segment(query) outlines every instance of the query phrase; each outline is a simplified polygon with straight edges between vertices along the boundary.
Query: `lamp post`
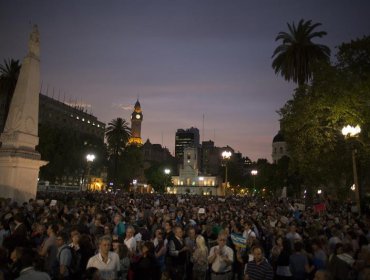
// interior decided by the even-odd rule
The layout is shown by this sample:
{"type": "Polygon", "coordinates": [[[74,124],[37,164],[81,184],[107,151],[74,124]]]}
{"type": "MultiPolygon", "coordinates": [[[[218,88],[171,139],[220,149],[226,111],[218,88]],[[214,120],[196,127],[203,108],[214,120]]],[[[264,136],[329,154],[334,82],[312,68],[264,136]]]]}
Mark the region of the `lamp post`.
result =
{"type": "Polygon", "coordinates": [[[168,187],[169,189],[168,185],[168,182],[171,171],[169,168],[165,168],[164,171],[165,177],[165,179],[164,186],[165,184],[164,188],[164,192],[168,187]]]}
{"type": "Polygon", "coordinates": [[[226,151],[226,150],[221,153],[223,154],[221,154],[224,161],[225,169],[225,181],[224,194],[225,196],[225,190],[227,186],[228,182],[228,167],[227,165],[228,161],[231,157],[232,153],[230,151],[226,151]]]}
{"type": "Polygon", "coordinates": [[[90,176],[91,166],[93,162],[95,159],[95,155],[93,154],[89,154],[86,156],[87,164],[87,187],[86,185],[87,190],[90,190],[90,176]]]}
{"type": "MultiPolygon", "coordinates": [[[[354,187],[356,202],[357,207],[359,215],[361,215],[361,209],[360,192],[358,180],[357,170],[356,161],[356,152],[357,152],[355,148],[352,148],[352,161],[353,171],[354,183],[354,187]]],[[[342,134],[343,134],[345,138],[353,138],[358,137],[358,136],[361,131],[361,129],[359,125],[355,127],[348,125],[342,128],[342,134]]]]}
{"type": "Polygon", "coordinates": [[[251,174],[253,177],[253,187],[255,190],[255,178],[258,173],[258,170],[254,170],[256,169],[252,170],[251,169],[251,174]]]}

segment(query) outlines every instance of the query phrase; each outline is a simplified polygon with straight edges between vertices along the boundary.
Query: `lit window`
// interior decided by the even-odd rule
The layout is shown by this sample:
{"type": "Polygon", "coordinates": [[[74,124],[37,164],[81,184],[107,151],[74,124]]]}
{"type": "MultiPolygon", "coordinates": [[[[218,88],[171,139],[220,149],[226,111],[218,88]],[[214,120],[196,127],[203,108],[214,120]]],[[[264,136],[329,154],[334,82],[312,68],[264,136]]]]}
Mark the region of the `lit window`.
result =
{"type": "Polygon", "coordinates": [[[95,126],[95,123],[93,123],[93,126],[95,126]]]}
{"type": "Polygon", "coordinates": [[[84,117],[83,119],[82,117],[82,121],[85,121],[84,117]]]}
{"type": "Polygon", "coordinates": [[[98,127],[100,127],[99,123],[97,126],[98,127]]]}
{"type": "Polygon", "coordinates": [[[78,115],[77,117],[76,115],[76,119],[79,119],[78,115]]]}
{"type": "Polygon", "coordinates": [[[90,123],[89,119],[87,122],[90,124],[90,123]]]}

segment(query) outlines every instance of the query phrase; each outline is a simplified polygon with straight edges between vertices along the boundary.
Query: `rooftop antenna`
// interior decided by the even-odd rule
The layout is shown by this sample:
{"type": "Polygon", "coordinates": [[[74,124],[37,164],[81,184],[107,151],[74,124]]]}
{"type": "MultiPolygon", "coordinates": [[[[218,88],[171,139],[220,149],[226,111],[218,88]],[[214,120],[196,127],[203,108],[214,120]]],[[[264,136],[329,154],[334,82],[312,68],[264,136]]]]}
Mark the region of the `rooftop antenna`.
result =
{"type": "Polygon", "coordinates": [[[63,103],[65,103],[65,95],[66,93],[64,91],[63,98],[63,103]]]}
{"type": "Polygon", "coordinates": [[[202,144],[204,141],[204,128],[205,116],[203,112],[203,114],[202,129],[202,144]]]}
{"type": "Polygon", "coordinates": [[[49,86],[47,83],[46,95],[48,96],[48,92],[49,86]]]}

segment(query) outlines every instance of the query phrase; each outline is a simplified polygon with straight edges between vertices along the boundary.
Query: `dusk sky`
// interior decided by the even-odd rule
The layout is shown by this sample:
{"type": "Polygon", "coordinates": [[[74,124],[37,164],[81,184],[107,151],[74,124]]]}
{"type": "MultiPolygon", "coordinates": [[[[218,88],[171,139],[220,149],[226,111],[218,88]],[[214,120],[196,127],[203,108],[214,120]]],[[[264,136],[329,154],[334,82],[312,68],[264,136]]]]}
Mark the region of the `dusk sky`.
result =
{"type": "Polygon", "coordinates": [[[332,60],[339,44],[370,34],[370,1],[279,0],[135,0],[105,1],[90,0],[36,1],[0,0],[0,61],[10,58],[23,60],[27,50],[27,43],[33,24],[37,24],[40,32],[42,93],[52,95],[62,101],[88,105],[87,110],[106,123],[119,116],[129,121],[135,102],[138,97],[143,109],[142,139],[165,145],[173,154],[177,128],[199,127],[202,140],[214,140],[217,147],[228,145],[252,159],[265,158],[271,161],[272,139],[279,130],[279,117],[276,112],[291,98],[295,85],[276,75],[271,67],[273,51],[279,43],[274,40],[279,31],[287,31],[286,23],[305,19],[323,23],[319,30],[327,31],[328,35],[316,42],[328,45],[332,51],[332,60]]]}

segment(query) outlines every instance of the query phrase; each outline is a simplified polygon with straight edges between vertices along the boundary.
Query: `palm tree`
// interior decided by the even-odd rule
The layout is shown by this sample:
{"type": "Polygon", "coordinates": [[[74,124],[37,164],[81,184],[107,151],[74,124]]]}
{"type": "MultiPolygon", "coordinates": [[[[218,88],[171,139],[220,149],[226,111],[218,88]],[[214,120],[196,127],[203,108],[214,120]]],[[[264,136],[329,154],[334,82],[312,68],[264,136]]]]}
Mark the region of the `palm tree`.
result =
{"type": "Polygon", "coordinates": [[[282,44],[277,47],[272,55],[273,61],[272,66],[276,74],[279,73],[288,81],[292,80],[300,86],[311,80],[313,71],[313,65],[318,61],[329,61],[330,57],[330,50],[327,46],[313,43],[312,39],[319,37],[320,38],[327,34],[325,31],[314,31],[317,27],[323,25],[319,23],[312,24],[312,20],[306,21],[301,19],[296,27],[294,23],[291,26],[288,22],[287,25],[290,32],[279,32],[275,40],[276,41],[282,40],[282,44]]]}
{"type": "MultiPolygon", "coordinates": [[[[20,71],[21,66],[18,60],[9,59],[8,61],[4,59],[4,64],[0,66],[0,99],[3,104],[5,110],[1,113],[4,114],[4,123],[9,110],[11,100],[14,92],[20,71]]],[[[5,123],[0,125],[0,131],[5,124],[5,123]]]]}
{"type": "MultiPolygon", "coordinates": [[[[111,157],[113,157],[114,163],[114,181],[115,181],[117,177],[118,161],[119,158],[122,154],[128,141],[131,136],[131,130],[128,125],[128,124],[125,120],[121,118],[117,118],[112,120],[108,125],[106,131],[106,135],[108,146],[108,150],[111,157]]],[[[114,182],[114,185],[116,188],[116,182],[114,182]]]]}

